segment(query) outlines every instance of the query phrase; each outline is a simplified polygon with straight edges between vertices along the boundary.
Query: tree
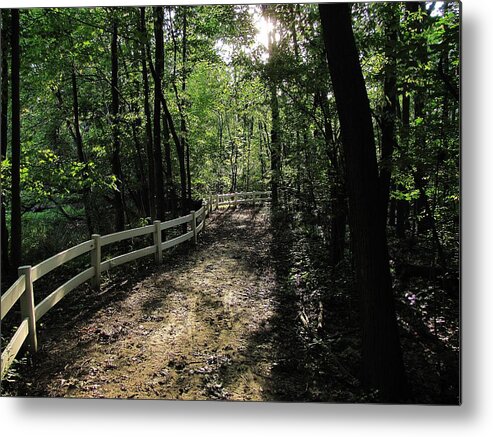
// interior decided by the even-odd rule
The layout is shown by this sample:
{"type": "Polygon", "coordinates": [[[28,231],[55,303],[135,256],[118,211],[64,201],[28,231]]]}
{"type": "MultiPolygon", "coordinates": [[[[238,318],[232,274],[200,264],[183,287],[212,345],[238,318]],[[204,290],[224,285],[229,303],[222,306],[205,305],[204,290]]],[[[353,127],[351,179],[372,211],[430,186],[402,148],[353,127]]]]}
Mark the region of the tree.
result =
{"type": "Polygon", "coordinates": [[[124,230],[125,218],[122,175],[120,156],[121,142],[120,144],[119,119],[120,115],[119,110],[120,103],[118,73],[118,24],[116,16],[114,16],[112,26],[111,55],[111,88],[112,102],[111,107],[112,123],[113,151],[111,161],[113,174],[115,178],[114,200],[115,218],[115,230],[120,231],[124,230]]]}
{"type": "Polygon", "coordinates": [[[379,179],[381,202],[381,207],[386,220],[389,201],[391,179],[393,163],[392,161],[394,146],[396,142],[395,133],[395,121],[397,109],[397,61],[396,57],[397,37],[397,32],[399,25],[399,17],[395,4],[387,4],[388,12],[385,16],[385,55],[386,57],[384,69],[384,102],[382,114],[382,140],[380,170],[380,181],[379,179]]]}
{"type": "Polygon", "coordinates": [[[340,121],[346,168],[346,182],[349,199],[349,219],[353,245],[356,275],[361,298],[362,350],[362,380],[366,386],[376,388],[381,391],[382,401],[403,401],[407,394],[407,386],[398,334],[392,290],[385,227],[385,220],[380,204],[378,171],[375,144],[369,104],[351,24],[350,6],[343,4],[319,5],[319,7],[330,74],[340,121]]]}
{"type": "Polygon", "coordinates": [[[156,44],[155,51],[155,64],[154,87],[154,140],[153,144],[154,150],[154,156],[156,205],[157,217],[160,221],[165,219],[165,200],[162,157],[161,140],[161,105],[162,83],[162,76],[164,55],[163,38],[163,7],[154,7],[154,31],[156,44]]]}
{"type": "MultiPolygon", "coordinates": [[[[2,9],[1,14],[1,92],[1,134],[0,138],[1,146],[1,154],[2,166],[7,154],[8,130],[8,59],[8,47],[7,43],[8,37],[8,25],[9,11],[6,9],[2,9]]],[[[1,268],[3,273],[8,273],[10,269],[9,254],[9,235],[6,220],[6,199],[4,193],[6,187],[2,187],[0,201],[1,215],[0,219],[1,223],[1,268]]]]}
{"type": "MultiPolygon", "coordinates": [[[[278,95],[277,74],[275,70],[275,62],[277,58],[277,46],[275,30],[269,32],[269,62],[268,66],[269,70],[270,105],[272,122],[270,135],[271,139],[271,188],[272,204],[275,209],[279,203],[280,165],[281,167],[280,119],[278,95]]],[[[275,28],[275,23],[273,27],[275,28]]]]}
{"type": "Polygon", "coordinates": [[[11,9],[11,50],[12,54],[11,63],[11,104],[12,136],[11,149],[12,163],[11,174],[12,180],[11,199],[11,259],[12,267],[16,269],[21,265],[22,257],[22,233],[21,210],[20,176],[21,154],[21,137],[20,114],[20,53],[19,36],[20,32],[19,25],[19,9],[11,9]]]}
{"type": "Polygon", "coordinates": [[[150,215],[152,219],[156,219],[156,200],[155,191],[156,187],[155,178],[153,142],[153,138],[151,116],[150,105],[149,100],[150,96],[148,72],[146,58],[147,39],[146,22],[146,7],[141,7],[138,27],[139,35],[141,39],[140,50],[141,59],[142,77],[144,92],[144,99],[143,103],[145,118],[145,139],[147,156],[148,174],[147,180],[149,197],[148,201],[149,205],[150,215]]]}
{"type": "MultiPolygon", "coordinates": [[[[84,173],[83,177],[87,179],[88,164],[86,156],[83,149],[83,144],[79,119],[79,107],[78,96],[77,77],[76,68],[73,64],[72,69],[71,78],[74,121],[73,123],[75,132],[73,132],[76,145],[78,160],[84,167],[84,173]]],[[[94,228],[91,211],[90,200],[90,190],[87,184],[83,188],[83,198],[84,208],[89,235],[94,234],[94,228]]]]}
{"type": "MultiPolygon", "coordinates": [[[[190,152],[187,137],[187,127],[185,111],[186,102],[185,98],[187,74],[186,66],[187,52],[187,10],[186,6],[183,10],[182,41],[182,48],[181,91],[182,95],[180,97],[176,83],[177,69],[177,59],[178,45],[173,24],[170,23],[170,31],[173,44],[174,61],[173,65],[172,84],[175,96],[180,119],[180,135],[173,134],[175,144],[179,163],[180,181],[181,197],[182,213],[185,214],[190,206],[191,196],[190,152]]],[[[171,12],[170,12],[170,21],[172,23],[171,12]]],[[[170,116],[170,124],[173,122],[170,116]]]]}

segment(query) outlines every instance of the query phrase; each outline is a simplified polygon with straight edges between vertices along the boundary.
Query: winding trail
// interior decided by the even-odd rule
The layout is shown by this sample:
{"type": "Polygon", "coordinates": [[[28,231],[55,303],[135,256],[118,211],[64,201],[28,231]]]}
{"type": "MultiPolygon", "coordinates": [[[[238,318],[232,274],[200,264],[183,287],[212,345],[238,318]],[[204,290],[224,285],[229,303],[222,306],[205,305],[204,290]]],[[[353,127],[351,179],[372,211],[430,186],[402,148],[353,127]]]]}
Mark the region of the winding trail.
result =
{"type": "MultiPolygon", "coordinates": [[[[88,317],[80,318],[70,326],[46,324],[43,333],[42,348],[27,379],[28,395],[82,397],[175,399],[276,400],[272,388],[272,370],[276,363],[275,335],[270,325],[276,306],[276,282],[270,254],[272,238],[268,208],[222,210],[212,214],[196,248],[186,248],[146,278],[136,282],[116,299],[109,299],[88,317]]],[[[83,298],[90,300],[99,297],[88,291],[83,298]]],[[[99,294],[103,300],[105,293],[114,293],[103,288],[99,294]]]]}

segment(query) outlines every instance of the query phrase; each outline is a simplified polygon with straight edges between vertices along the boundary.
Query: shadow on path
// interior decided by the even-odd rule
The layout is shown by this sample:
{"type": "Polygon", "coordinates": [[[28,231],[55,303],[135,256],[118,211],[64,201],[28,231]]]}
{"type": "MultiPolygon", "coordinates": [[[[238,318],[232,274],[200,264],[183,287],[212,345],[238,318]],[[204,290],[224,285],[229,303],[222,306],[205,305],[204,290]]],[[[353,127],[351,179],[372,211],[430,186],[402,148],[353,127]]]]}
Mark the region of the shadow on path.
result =
{"type": "Polygon", "coordinates": [[[347,379],[335,364],[327,342],[311,335],[303,319],[305,297],[292,285],[292,274],[298,242],[290,218],[272,217],[269,207],[250,208],[240,207],[220,210],[211,215],[196,247],[184,246],[167,255],[162,266],[145,263],[136,263],[124,269],[115,270],[101,291],[96,293],[88,288],[73,292],[46,319],[40,336],[41,350],[34,358],[34,366],[24,366],[17,383],[6,387],[7,391],[18,395],[99,398],[202,399],[276,401],[348,401],[347,392],[338,399],[337,390],[347,379]]]}

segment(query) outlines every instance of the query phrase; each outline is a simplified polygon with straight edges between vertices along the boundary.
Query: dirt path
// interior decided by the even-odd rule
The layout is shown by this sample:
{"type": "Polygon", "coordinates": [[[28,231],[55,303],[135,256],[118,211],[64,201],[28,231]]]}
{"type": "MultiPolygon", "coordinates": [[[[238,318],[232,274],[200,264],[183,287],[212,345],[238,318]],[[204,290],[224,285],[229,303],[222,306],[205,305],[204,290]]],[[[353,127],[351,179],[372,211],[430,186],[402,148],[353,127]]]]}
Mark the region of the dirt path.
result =
{"type": "Polygon", "coordinates": [[[111,300],[88,318],[63,331],[63,326],[46,327],[42,348],[26,386],[32,395],[75,397],[255,400],[273,400],[269,382],[275,362],[272,331],[269,325],[276,307],[274,290],[276,285],[269,254],[271,238],[268,213],[266,208],[230,210],[213,214],[197,248],[186,251],[154,272],[151,276],[137,283],[117,301],[111,300]]]}

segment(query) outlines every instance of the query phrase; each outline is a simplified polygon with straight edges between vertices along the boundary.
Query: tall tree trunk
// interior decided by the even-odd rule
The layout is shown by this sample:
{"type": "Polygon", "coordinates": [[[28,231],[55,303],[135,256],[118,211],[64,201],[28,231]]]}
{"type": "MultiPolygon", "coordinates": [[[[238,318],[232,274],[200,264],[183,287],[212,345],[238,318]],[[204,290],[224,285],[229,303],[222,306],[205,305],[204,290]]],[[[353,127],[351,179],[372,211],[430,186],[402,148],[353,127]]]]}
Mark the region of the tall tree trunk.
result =
{"type": "Polygon", "coordinates": [[[331,211],[333,216],[331,220],[330,237],[330,244],[329,259],[332,266],[335,266],[344,259],[344,254],[346,235],[346,210],[347,210],[345,193],[342,184],[337,181],[333,181],[331,188],[331,211]]]}
{"type": "MultiPolygon", "coordinates": [[[[180,171],[180,180],[182,213],[186,214],[191,204],[191,190],[189,182],[190,181],[189,152],[187,141],[187,128],[185,114],[186,69],[187,47],[187,20],[186,11],[186,6],[183,10],[183,26],[182,49],[181,97],[176,84],[176,77],[177,57],[178,45],[174,30],[172,26],[170,31],[174,50],[174,62],[173,67],[172,84],[174,91],[180,117],[180,135],[175,140],[175,135],[173,135],[176,147],[180,171]]],[[[174,124],[169,114],[170,122],[170,128],[174,130],[174,124]]],[[[172,17],[170,12],[170,22],[172,22],[172,17]]]]}
{"type": "MultiPolygon", "coordinates": [[[[181,193],[181,197],[182,213],[186,215],[187,204],[192,198],[187,194],[191,192],[187,189],[187,179],[189,175],[189,157],[187,154],[187,158],[185,161],[185,157],[183,153],[183,148],[177,148],[177,150],[179,161],[180,181],[181,193]]],[[[183,145],[187,144],[186,149],[188,154],[188,144],[186,141],[186,143],[182,143],[183,145]]]]}
{"type": "MultiPolygon", "coordinates": [[[[415,203],[415,218],[417,226],[417,230],[418,234],[423,234],[430,228],[430,218],[426,215],[425,210],[427,201],[425,191],[420,189],[419,186],[425,187],[427,183],[422,179],[423,173],[421,164],[417,162],[417,170],[414,175],[415,185],[419,192],[419,196],[415,203]]],[[[416,90],[413,97],[414,111],[414,119],[423,119],[425,115],[424,112],[424,96],[420,90],[416,90]]],[[[416,129],[414,133],[414,146],[416,151],[424,150],[426,138],[424,128],[427,124],[421,123],[416,129]]],[[[410,26],[417,35],[422,34],[423,28],[421,18],[414,16],[411,20],[410,26]]],[[[424,65],[427,60],[427,51],[425,46],[418,45],[416,55],[418,62],[424,65]]],[[[407,2],[405,3],[407,13],[415,14],[420,10],[421,6],[419,2],[407,2]]]]}
{"type": "Polygon", "coordinates": [[[251,164],[251,142],[253,134],[254,123],[254,119],[249,119],[245,117],[244,123],[245,125],[246,138],[247,146],[247,165],[245,177],[245,188],[247,192],[250,190],[250,174],[251,168],[250,170],[251,164]]]}
{"type": "MultiPolygon", "coordinates": [[[[187,128],[185,114],[185,97],[187,73],[187,10],[186,6],[183,10],[183,31],[182,54],[182,95],[180,115],[181,121],[181,134],[180,141],[185,154],[186,164],[185,174],[186,178],[185,184],[187,197],[191,202],[192,196],[190,164],[190,146],[187,135],[187,128]]],[[[180,168],[180,174],[182,171],[181,166],[180,168]]],[[[180,159],[180,166],[181,164],[181,157],[180,159]]]]}
{"type": "MultiPolygon", "coordinates": [[[[296,178],[295,182],[296,192],[296,200],[299,201],[301,194],[301,181],[302,153],[300,153],[301,147],[301,136],[300,127],[298,123],[296,123],[296,129],[295,133],[296,141],[295,145],[296,145],[295,151],[296,155],[295,161],[296,163],[296,178]]],[[[291,22],[290,31],[292,36],[294,53],[295,57],[296,66],[299,66],[300,61],[299,46],[296,25],[296,20],[298,17],[298,10],[291,4],[289,6],[291,22]]]]}
{"type": "Polygon", "coordinates": [[[170,137],[170,130],[168,120],[165,113],[163,113],[163,138],[165,166],[165,183],[166,189],[167,209],[172,212],[172,215],[175,215],[177,206],[176,204],[177,202],[173,179],[172,164],[171,152],[170,137]]]}
{"type": "Polygon", "coordinates": [[[163,22],[163,9],[161,6],[153,7],[154,13],[154,31],[156,43],[155,50],[154,101],[154,158],[155,178],[156,188],[155,186],[157,218],[160,220],[165,220],[165,202],[163,166],[161,144],[161,108],[162,80],[164,57],[163,22]]]}
{"type": "Polygon", "coordinates": [[[11,174],[12,185],[11,190],[11,258],[12,268],[16,269],[21,265],[22,259],[22,233],[21,210],[20,181],[21,148],[20,137],[20,74],[19,13],[19,9],[11,9],[11,48],[12,52],[11,69],[11,112],[12,126],[11,139],[12,143],[11,148],[12,165],[11,174]]]}
{"type": "MultiPolygon", "coordinates": [[[[275,209],[279,203],[279,191],[280,169],[281,154],[280,133],[280,120],[279,105],[277,93],[277,79],[273,77],[269,78],[270,98],[270,104],[272,123],[270,135],[271,139],[271,177],[272,205],[275,209]]],[[[269,33],[269,61],[271,64],[276,47],[274,32],[269,33]]]]}
{"type": "MultiPolygon", "coordinates": [[[[394,198],[390,198],[389,204],[389,208],[388,225],[391,226],[395,226],[396,224],[396,218],[397,200],[393,197],[394,198]]],[[[395,183],[392,183],[390,189],[391,191],[395,191],[396,187],[395,183]]]]}
{"type": "Polygon", "coordinates": [[[396,46],[397,40],[397,29],[399,25],[399,17],[395,5],[387,4],[388,14],[385,24],[385,31],[386,37],[385,50],[386,62],[384,68],[384,101],[382,123],[382,140],[380,170],[380,186],[381,206],[386,221],[389,201],[390,186],[392,171],[392,158],[395,142],[395,121],[397,102],[397,70],[396,46]]]}
{"type": "Polygon", "coordinates": [[[329,260],[332,266],[336,266],[343,259],[346,239],[347,205],[346,195],[342,172],[342,168],[338,143],[334,140],[334,136],[331,121],[329,117],[329,108],[327,96],[327,92],[321,92],[319,98],[324,120],[324,136],[326,145],[327,155],[333,174],[330,190],[331,211],[329,260]]]}
{"type": "Polygon", "coordinates": [[[349,220],[353,243],[357,282],[361,295],[362,353],[362,380],[365,386],[376,388],[380,391],[382,401],[401,401],[406,398],[407,386],[398,333],[391,282],[385,227],[385,220],[379,202],[379,182],[375,143],[369,103],[352,29],[350,10],[347,4],[325,4],[319,6],[327,56],[341,128],[346,167],[346,183],[349,199],[349,220]]]}
{"type": "MultiPolygon", "coordinates": [[[[138,189],[138,197],[135,202],[137,207],[141,213],[145,214],[145,218],[150,216],[149,194],[148,191],[148,181],[146,177],[145,171],[144,160],[142,154],[142,150],[141,145],[137,131],[136,123],[132,123],[132,134],[134,143],[135,151],[135,172],[141,186],[138,189]]],[[[137,110],[135,113],[137,114],[137,110]]]]}
{"type": "MultiPolygon", "coordinates": [[[[146,49],[147,45],[144,41],[141,46],[141,62],[144,91],[144,108],[145,120],[146,142],[146,148],[148,171],[148,182],[149,204],[150,216],[153,221],[156,217],[156,199],[155,190],[156,186],[155,179],[154,157],[151,116],[149,100],[149,86],[148,73],[146,59],[146,49]]],[[[147,36],[145,14],[145,7],[140,7],[140,21],[139,30],[144,40],[147,40],[147,36]]]]}
{"type": "MultiPolygon", "coordinates": [[[[87,180],[88,174],[87,160],[83,150],[83,143],[80,129],[79,114],[78,92],[76,70],[75,65],[72,65],[72,72],[71,76],[74,124],[74,134],[78,159],[80,163],[84,164],[83,180],[87,180]]],[[[90,235],[94,234],[94,228],[92,218],[90,203],[90,189],[84,185],[83,194],[82,194],[87,227],[90,235]]]]}
{"type": "Polygon", "coordinates": [[[279,105],[277,95],[277,86],[271,83],[270,88],[271,97],[270,102],[272,118],[272,124],[270,136],[271,136],[271,180],[272,202],[272,207],[277,208],[279,201],[279,190],[280,168],[280,161],[281,157],[280,148],[280,134],[279,132],[280,126],[279,105]]]}
{"type": "MultiPolygon", "coordinates": [[[[270,135],[271,139],[271,191],[272,205],[275,209],[279,203],[279,188],[280,176],[281,154],[280,131],[280,117],[278,97],[277,95],[278,87],[277,78],[272,73],[269,78],[270,104],[272,122],[270,135]]],[[[270,69],[272,72],[272,68],[277,51],[277,43],[275,39],[275,30],[273,30],[268,34],[268,48],[270,69]]],[[[274,22],[274,29],[275,29],[275,20],[274,22]]]]}
{"type": "MultiPolygon", "coordinates": [[[[398,237],[403,238],[405,237],[405,232],[409,227],[409,219],[410,205],[409,201],[402,199],[398,199],[396,205],[396,232],[398,237]]],[[[402,111],[401,115],[402,127],[400,137],[401,141],[406,149],[408,149],[409,140],[410,118],[410,99],[405,86],[402,98],[402,111]]],[[[401,191],[405,188],[400,184],[396,187],[401,191]]]]}
{"type": "Polygon", "coordinates": [[[416,171],[413,175],[415,185],[419,191],[421,200],[422,199],[425,212],[425,216],[428,220],[429,225],[431,229],[432,233],[433,240],[438,258],[440,264],[445,267],[447,264],[441,243],[436,225],[430,205],[430,202],[426,193],[422,175],[421,175],[416,171]]]}
{"type": "Polygon", "coordinates": [[[231,147],[229,154],[230,168],[230,187],[229,191],[234,193],[237,189],[237,165],[238,149],[235,138],[232,136],[230,123],[228,119],[226,119],[226,126],[228,134],[230,147],[231,147]]]}
{"type": "MultiPolygon", "coordinates": [[[[446,262],[432,209],[426,192],[426,184],[424,171],[419,161],[413,174],[415,186],[419,191],[419,196],[416,203],[417,230],[418,234],[422,234],[431,228],[433,241],[440,264],[445,266],[446,262]]],[[[414,115],[415,119],[425,119],[425,106],[424,95],[419,89],[414,95],[414,115]]],[[[426,150],[426,134],[424,130],[425,123],[421,123],[416,132],[414,140],[416,150],[426,150]]],[[[427,51],[425,46],[419,45],[417,51],[417,57],[419,62],[424,65],[427,61],[428,56],[427,51]]],[[[424,5],[420,3],[410,2],[406,2],[406,10],[412,14],[424,9],[424,5]]],[[[411,21],[411,25],[419,35],[424,31],[423,27],[422,18],[415,18],[411,21]]]]}
{"type": "Polygon", "coordinates": [[[259,157],[260,163],[261,181],[262,185],[264,184],[266,169],[267,166],[265,161],[264,150],[264,131],[263,122],[259,121],[258,125],[259,139],[259,157]]]}
{"type": "Polygon", "coordinates": [[[114,19],[112,29],[111,56],[111,69],[112,73],[111,80],[112,102],[111,108],[112,120],[113,151],[112,158],[112,172],[116,179],[116,187],[114,191],[115,227],[116,232],[124,230],[125,220],[125,214],[123,196],[123,177],[121,168],[120,151],[121,145],[120,141],[119,122],[119,105],[118,72],[118,24],[115,17],[114,19]]]}
{"type": "MultiPolygon", "coordinates": [[[[8,130],[8,67],[8,46],[7,42],[8,36],[9,9],[5,9],[1,11],[1,89],[1,134],[0,138],[1,146],[1,158],[2,162],[6,158],[7,152],[8,130]]],[[[6,220],[6,201],[2,188],[1,193],[0,202],[1,214],[0,218],[1,224],[1,270],[6,274],[10,272],[9,249],[9,235],[6,220]]]]}
{"type": "MultiPolygon", "coordinates": [[[[217,127],[218,135],[219,157],[222,157],[223,153],[223,122],[221,114],[218,114],[218,122],[217,127]]],[[[222,179],[222,171],[223,167],[221,164],[221,159],[216,159],[216,170],[217,168],[216,175],[216,193],[220,193],[223,189],[221,181],[222,179]]]]}

